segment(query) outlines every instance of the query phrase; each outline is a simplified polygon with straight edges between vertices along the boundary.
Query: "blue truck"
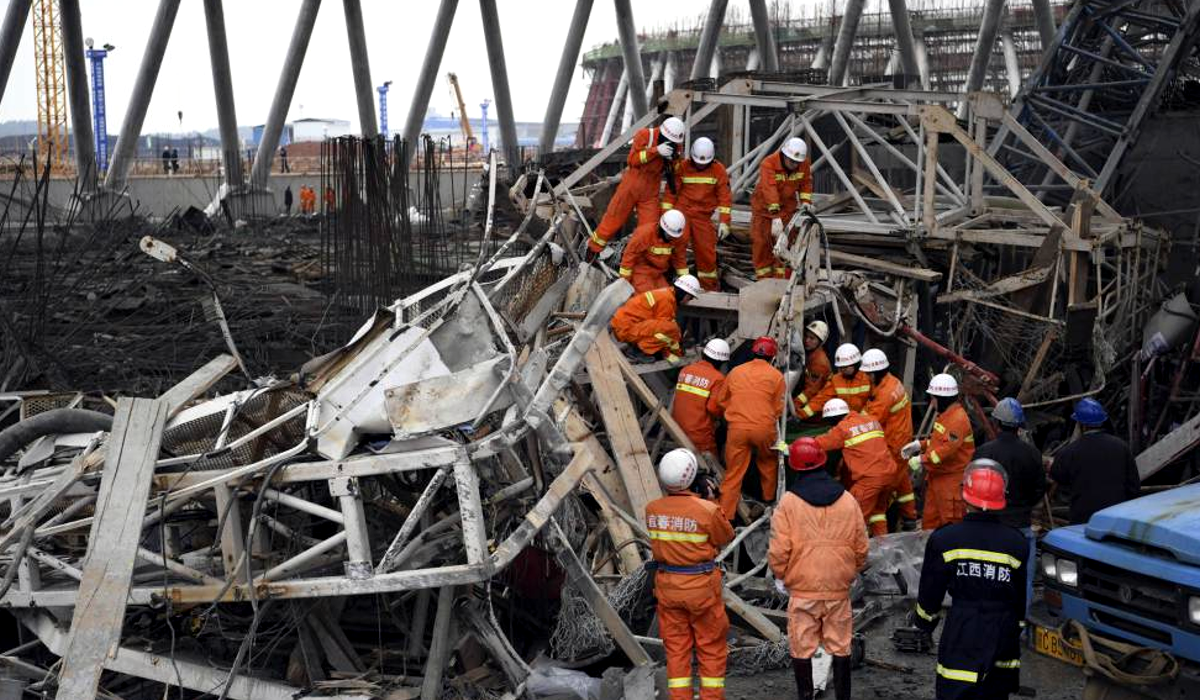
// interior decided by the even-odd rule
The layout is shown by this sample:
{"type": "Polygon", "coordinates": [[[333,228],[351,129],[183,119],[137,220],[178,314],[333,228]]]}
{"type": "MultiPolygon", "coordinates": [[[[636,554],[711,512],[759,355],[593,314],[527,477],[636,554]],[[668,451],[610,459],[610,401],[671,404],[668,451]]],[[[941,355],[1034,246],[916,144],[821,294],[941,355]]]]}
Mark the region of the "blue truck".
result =
{"type": "MultiPolygon", "coordinates": [[[[1164,698],[1200,698],[1200,483],[1164,491],[1107,508],[1094,514],[1087,524],[1052,529],[1043,539],[1039,548],[1039,568],[1045,587],[1044,599],[1053,621],[1076,620],[1101,642],[1106,639],[1170,652],[1181,665],[1178,680],[1169,687],[1155,687],[1153,695],[1164,698]]],[[[1065,647],[1057,633],[1038,627],[1034,643],[1038,651],[1079,663],[1078,654],[1065,647]]]]}

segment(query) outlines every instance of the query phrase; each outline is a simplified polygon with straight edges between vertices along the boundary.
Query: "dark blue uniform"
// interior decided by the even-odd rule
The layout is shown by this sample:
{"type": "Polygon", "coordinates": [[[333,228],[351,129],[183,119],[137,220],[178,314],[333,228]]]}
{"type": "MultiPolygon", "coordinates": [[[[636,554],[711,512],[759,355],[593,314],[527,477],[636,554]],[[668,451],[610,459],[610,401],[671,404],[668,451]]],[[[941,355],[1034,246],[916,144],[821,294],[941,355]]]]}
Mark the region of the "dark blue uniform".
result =
{"type": "Polygon", "coordinates": [[[944,596],[948,590],[953,600],[939,644],[936,686],[936,697],[940,700],[1004,698],[1019,689],[1020,636],[1025,610],[1028,542],[1018,529],[1002,524],[994,513],[970,512],[961,523],[943,526],[931,534],[926,547],[919,588],[916,625],[931,633],[936,627],[944,596]]]}

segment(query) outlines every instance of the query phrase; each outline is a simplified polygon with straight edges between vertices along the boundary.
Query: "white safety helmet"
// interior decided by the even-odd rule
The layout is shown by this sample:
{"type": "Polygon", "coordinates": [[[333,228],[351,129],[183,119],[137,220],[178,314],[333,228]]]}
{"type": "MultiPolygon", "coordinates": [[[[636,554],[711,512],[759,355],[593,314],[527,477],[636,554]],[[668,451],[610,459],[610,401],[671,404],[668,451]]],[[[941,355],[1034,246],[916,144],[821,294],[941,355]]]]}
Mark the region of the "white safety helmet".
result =
{"type": "Polygon", "coordinates": [[[692,144],[691,149],[691,159],[696,163],[701,165],[711,163],[715,155],[715,148],[712,140],[706,137],[697,138],[692,144]]]}
{"type": "Polygon", "coordinates": [[[959,389],[958,384],[955,378],[948,374],[943,373],[936,375],[931,379],[927,389],[928,395],[943,397],[956,397],[959,393],[959,389]]]}
{"type": "Polygon", "coordinates": [[[683,235],[686,224],[686,219],[684,214],[678,209],[669,209],[660,216],[660,227],[670,238],[676,239],[683,235]]]}
{"type": "Polygon", "coordinates": [[[847,415],[850,411],[848,404],[842,399],[835,398],[827,401],[822,408],[822,418],[833,418],[847,415]]]}
{"type": "Polygon", "coordinates": [[[698,297],[702,293],[702,289],[698,279],[694,276],[689,274],[677,277],[674,282],[674,286],[680,289],[686,293],[694,297],[698,297]]]}
{"type": "Polygon", "coordinates": [[[841,345],[836,349],[834,361],[835,367],[840,368],[850,366],[861,362],[863,358],[858,347],[851,343],[846,343],[841,345]]]}
{"type": "Polygon", "coordinates": [[[718,338],[713,338],[704,346],[703,354],[712,359],[723,362],[729,360],[731,355],[731,349],[728,343],[724,339],[718,338]]]}
{"type": "Polygon", "coordinates": [[[807,147],[805,141],[798,137],[791,137],[782,146],[781,151],[784,156],[796,162],[801,162],[805,160],[807,156],[807,147]]]}
{"type": "Polygon", "coordinates": [[[691,451],[683,448],[677,448],[664,455],[658,466],[658,475],[661,485],[667,492],[676,493],[687,490],[695,479],[698,469],[697,460],[691,451]]]}
{"type": "Polygon", "coordinates": [[[889,369],[890,363],[886,355],[883,351],[876,348],[866,350],[862,357],[862,364],[861,369],[865,372],[875,372],[889,369]]]}
{"type": "Polygon", "coordinates": [[[683,142],[685,131],[685,126],[682,120],[676,117],[668,117],[659,127],[661,135],[669,141],[677,144],[683,142]]]}
{"type": "Polygon", "coordinates": [[[824,321],[818,320],[814,320],[807,325],[805,330],[819,339],[822,344],[828,340],[829,332],[829,327],[824,321]]]}

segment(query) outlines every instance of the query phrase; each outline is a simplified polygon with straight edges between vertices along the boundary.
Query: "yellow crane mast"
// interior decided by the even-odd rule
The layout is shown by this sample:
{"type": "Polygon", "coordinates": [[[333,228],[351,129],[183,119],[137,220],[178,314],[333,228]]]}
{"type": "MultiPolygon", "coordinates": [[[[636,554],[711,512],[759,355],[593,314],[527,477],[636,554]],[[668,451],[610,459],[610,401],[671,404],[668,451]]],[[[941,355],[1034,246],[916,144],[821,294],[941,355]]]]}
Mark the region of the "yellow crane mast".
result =
{"type": "Polygon", "coordinates": [[[50,162],[55,170],[63,170],[67,163],[68,146],[65,66],[61,29],[57,9],[57,0],[34,0],[32,8],[36,80],[36,97],[38,112],[38,151],[40,163],[50,162]]]}
{"type": "Polygon", "coordinates": [[[469,120],[464,99],[460,87],[456,73],[450,72],[447,77],[458,104],[460,124],[468,152],[475,150],[475,138],[469,120]]]}

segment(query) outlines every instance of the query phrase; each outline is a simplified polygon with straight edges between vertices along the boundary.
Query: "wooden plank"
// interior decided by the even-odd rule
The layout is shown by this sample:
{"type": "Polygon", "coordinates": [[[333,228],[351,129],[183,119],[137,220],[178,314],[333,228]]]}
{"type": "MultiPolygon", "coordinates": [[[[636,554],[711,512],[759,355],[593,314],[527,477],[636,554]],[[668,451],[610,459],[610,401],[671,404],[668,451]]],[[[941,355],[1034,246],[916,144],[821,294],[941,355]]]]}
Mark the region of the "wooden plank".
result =
{"type": "Polygon", "coordinates": [[[1041,368],[1058,333],[1056,328],[1051,327],[1046,332],[1030,366],[1018,392],[1017,399],[1022,402],[1026,401],[1034,382],[1040,374],[1041,368]]]}
{"type": "Polygon", "coordinates": [[[1040,285],[1046,280],[1054,266],[1050,265],[1026,270],[1000,279],[980,290],[961,290],[937,296],[936,303],[941,304],[959,301],[986,299],[1016,292],[1040,285]]]}
{"type": "Polygon", "coordinates": [[[871,258],[837,250],[829,250],[829,258],[833,264],[842,264],[885,273],[896,276],[930,283],[938,281],[942,278],[942,273],[928,269],[902,265],[875,258],[871,258]]]}
{"type": "Polygon", "coordinates": [[[723,599],[727,608],[742,618],[753,628],[765,637],[769,642],[779,642],[784,638],[779,628],[756,608],[726,587],[723,591],[723,599]]]}
{"type": "Polygon", "coordinates": [[[644,518],[646,504],[663,496],[653,465],[643,439],[634,408],[619,367],[619,352],[606,331],[598,335],[595,342],[586,355],[586,362],[596,400],[602,416],[614,457],[631,502],[631,514],[640,519],[644,518]]]}
{"type": "Polygon", "coordinates": [[[450,624],[452,619],[455,591],[454,586],[443,586],[438,590],[437,606],[430,649],[424,668],[421,691],[421,700],[436,700],[442,696],[442,681],[443,671],[447,667],[453,641],[450,637],[450,624]]]}
{"type": "Polygon", "coordinates": [[[88,549],[59,679],[58,700],[92,700],[96,695],[104,661],[117,653],[144,514],[144,509],[167,418],[168,404],[157,400],[121,398],[119,402],[107,451],[88,549]]]}
{"type": "Polygon", "coordinates": [[[1136,460],[1140,478],[1144,481],[1188,452],[1200,443],[1200,415],[1199,413],[1137,455],[1136,460]]]}
{"type": "Polygon", "coordinates": [[[229,354],[221,354],[214,358],[163,394],[158,399],[167,405],[168,417],[172,417],[191,401],[201,396],[214,386],[223,377],[238,367],[237,360],[229,354]]]}

